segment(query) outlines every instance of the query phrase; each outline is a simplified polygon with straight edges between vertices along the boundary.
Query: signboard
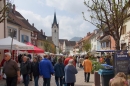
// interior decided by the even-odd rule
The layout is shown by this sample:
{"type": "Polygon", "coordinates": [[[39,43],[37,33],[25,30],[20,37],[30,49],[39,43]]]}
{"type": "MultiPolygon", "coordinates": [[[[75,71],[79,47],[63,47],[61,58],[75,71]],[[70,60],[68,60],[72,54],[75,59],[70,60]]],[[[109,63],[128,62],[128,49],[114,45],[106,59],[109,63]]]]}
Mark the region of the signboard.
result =
{"type": "Polygon", "coordinates": [[[115,74],[119,72],[125,72],[123,73],[127,74],[127,68],[130,63],[130,57],[127,52],[128,51],[117,51],[115,55],[115,74]]]}

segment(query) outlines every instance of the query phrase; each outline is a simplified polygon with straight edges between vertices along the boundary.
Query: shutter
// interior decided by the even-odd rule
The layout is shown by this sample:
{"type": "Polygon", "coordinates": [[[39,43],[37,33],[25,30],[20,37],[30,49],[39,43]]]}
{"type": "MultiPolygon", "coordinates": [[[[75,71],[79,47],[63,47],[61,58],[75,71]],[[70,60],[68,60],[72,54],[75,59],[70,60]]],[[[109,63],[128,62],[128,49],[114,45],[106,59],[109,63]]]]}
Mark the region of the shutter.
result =
{"type": "Polygon", "coordinates": [[[29,42],[29,38],[30,37],[26,36],[27,40],[27,42],[29,42]]]}
{"type": "Polygon", "coordinates": [[[24,35],[21,35],[21,42],[25,43],[24,42],[24,35]]]}

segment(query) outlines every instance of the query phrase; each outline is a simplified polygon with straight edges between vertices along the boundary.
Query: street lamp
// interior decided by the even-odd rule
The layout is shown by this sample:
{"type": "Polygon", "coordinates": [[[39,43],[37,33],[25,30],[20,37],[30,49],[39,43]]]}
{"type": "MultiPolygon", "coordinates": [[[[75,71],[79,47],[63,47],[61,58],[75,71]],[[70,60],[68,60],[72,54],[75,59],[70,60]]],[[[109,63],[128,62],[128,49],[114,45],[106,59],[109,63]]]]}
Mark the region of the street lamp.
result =
{"type": "Polygon", "coordinates": [[[11,44],[11,48],[10,51],[12,55],[12,50],[13,40],[14,36],[15,38],[16,32],[14,29],[11,33],[11,37],[12,39],[11,44]]]}

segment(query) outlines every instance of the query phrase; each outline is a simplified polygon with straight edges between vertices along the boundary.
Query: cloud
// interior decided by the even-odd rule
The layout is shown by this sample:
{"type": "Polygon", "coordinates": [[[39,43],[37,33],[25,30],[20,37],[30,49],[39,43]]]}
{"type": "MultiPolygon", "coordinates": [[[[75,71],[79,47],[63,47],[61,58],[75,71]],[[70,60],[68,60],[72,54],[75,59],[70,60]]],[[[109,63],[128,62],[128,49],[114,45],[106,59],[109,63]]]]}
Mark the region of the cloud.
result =
{"type": "MultiPolygon", "coordinates": [[[[81,16],[74,18],[73,18],[66,16],[57,16],[57,18],[59,21],[58,20],[59,24],[59,35],[61,39],[71,39],[71,38],[76,36],[79,37],[84,37],[87,33],[87,32],[91,31],[92,32],[93,30],[91,25],[90,25],[81,18],[81,16]]],[[[51,27],[53,19],[53,15],[49,15],[45,17],[42,17],[42,16],[31,11],[23,10],[17,10],[27,19],[28,19],[31,24],[34,23],[34,26],[39,30],[43,29],[43,30],[46,34],[47,36],[51,36],[51,27]]]]}
{"type": "Polygon", "coordinates": [[[85,1],[83,0],[61,0],[63,1],[59,0],[46,0],[46,5],[51,7],[55,7],[55,8],[60,10],[64,10],[75,13],[81,13],[82,11],[86,11],[86,8],[83,2],[85,1]]]}

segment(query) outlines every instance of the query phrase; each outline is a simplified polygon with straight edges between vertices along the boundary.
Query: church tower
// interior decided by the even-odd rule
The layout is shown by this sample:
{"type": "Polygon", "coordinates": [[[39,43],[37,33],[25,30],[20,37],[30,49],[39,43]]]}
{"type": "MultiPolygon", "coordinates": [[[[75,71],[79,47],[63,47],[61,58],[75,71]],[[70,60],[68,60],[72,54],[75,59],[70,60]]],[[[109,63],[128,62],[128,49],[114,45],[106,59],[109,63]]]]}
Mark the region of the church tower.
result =
{"type": "Polygon", "coordinates": [[[58,50],[59,46],[59,26],[58,22],[57,24],[56,13],[54,13],[54,17],[52,27],[52,40],[56,47],[56,49],[57,55],[59,52],[58,50]]]}

